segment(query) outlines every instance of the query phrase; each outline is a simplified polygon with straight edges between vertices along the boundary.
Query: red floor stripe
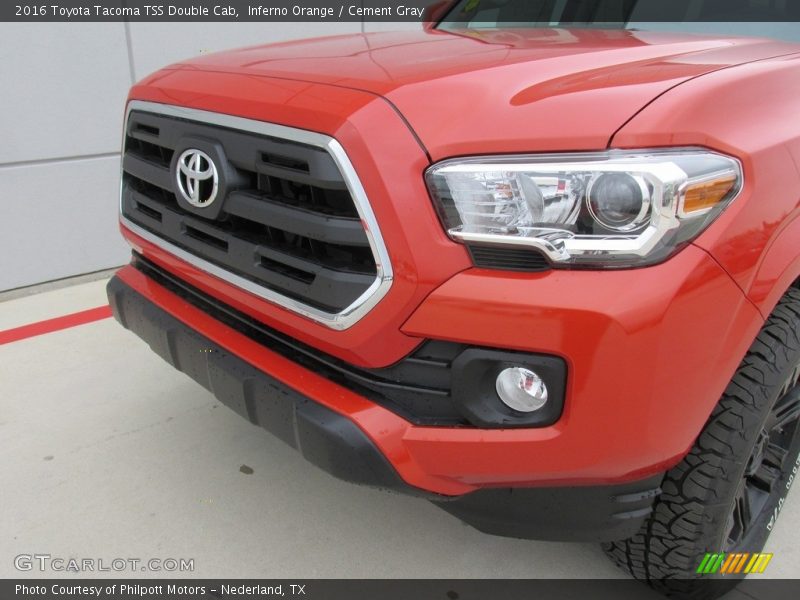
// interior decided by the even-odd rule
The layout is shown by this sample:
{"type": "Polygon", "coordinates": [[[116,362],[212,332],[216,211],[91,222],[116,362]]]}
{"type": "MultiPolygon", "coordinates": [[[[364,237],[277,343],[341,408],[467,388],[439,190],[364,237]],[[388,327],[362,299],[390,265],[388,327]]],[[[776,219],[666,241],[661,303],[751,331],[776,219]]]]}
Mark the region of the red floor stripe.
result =
{"type": "Polygon", "coordinates": [[[112,315],[110,305],[106,305],[71,314],[30,324],[0,332],[0,345],[6,344],[24,339],[41,335],[81,325],[108,318],[112,315]]]}

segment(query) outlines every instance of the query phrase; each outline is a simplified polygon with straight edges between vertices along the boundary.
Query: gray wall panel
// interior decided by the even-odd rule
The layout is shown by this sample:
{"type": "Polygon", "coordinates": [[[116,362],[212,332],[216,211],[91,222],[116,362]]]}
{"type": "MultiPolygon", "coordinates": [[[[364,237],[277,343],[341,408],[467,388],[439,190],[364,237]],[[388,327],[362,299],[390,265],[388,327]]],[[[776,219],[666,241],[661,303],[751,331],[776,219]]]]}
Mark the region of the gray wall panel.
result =
{"type": "Polygon", "coordinates": [[[0,122],[0,164],[16,162],[99,154],[118,151],[124,96],[131,81],[123,23],[0,23],[0,79],[3,83],[0,122]]]}
{"type": "Polygon", "coordinates": [[[126,262],[129,252],[118,233],[117,220],[118,177],[119,159],[114,157],[73,160],[26,166],[0,168],[0,237],[2,248],[0,255],[0,290],[20,287],[117,266],[126,262]]]}

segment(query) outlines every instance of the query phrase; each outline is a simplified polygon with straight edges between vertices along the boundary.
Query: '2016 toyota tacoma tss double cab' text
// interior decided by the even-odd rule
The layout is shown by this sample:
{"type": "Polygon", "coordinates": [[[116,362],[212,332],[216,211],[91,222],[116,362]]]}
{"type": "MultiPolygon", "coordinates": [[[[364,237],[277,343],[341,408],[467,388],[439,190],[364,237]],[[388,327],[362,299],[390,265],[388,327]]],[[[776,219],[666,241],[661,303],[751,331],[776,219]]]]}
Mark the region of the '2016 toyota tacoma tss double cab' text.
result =
{"type": "MultiPolygon", "coordinates": [[[[134,256],[107,286],[115,317],[170,363],[213,392],[226,405],[296,448],[306,459],[341,479],[421,496],[484,532],[521,538],[599,541],[620,566],[662,592],[716,594],[745,575],[698,574],[705,553],[759,553],[776,523],[798,466],[800,399],[800,43],[703,31],[702,19],[692,24],[699,33],[676,32],[663,22],[636,29],[634,15],[592,20],[585,2],[445,2],[431,12],[439,17],[419,30],[330,37],[210,54],[164,68],[132,87],[127,105],[122,165],[121,228],[134,256]]],[[[754,8],[774,3],[700,1],[691,10],[754,8]]],[[[675,2],[671,26],[687,18],[685,3],[675,2]]]]}

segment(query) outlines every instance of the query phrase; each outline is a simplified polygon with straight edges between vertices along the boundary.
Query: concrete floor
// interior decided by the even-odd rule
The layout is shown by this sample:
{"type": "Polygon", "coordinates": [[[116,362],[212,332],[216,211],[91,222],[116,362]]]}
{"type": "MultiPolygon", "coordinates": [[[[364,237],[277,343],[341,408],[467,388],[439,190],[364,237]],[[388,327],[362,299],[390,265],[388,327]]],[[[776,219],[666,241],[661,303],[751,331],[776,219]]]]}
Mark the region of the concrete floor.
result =
{"type": "MultiPolygon", "coordinates": [[[[104,320],[0,346],[0,503],[0,577],[60,576],[64,573],[18,572],[14,567],[14,556],[35,553],[110,561],[115,558],[194,558],[194,572],[170,575],[203,578],[329,578],[462,578],[617,577],[621,575],[594,544],[541,543],[498,538],[481,534],[424,501],[374,491],[340,482],[303,461],[292,449],[218,404],[209,393],[162,361],[146,345],[111,319],[104,320]]],[[[0,330],[105,304],[104,280],[0,302],[0,330]]],[[[767,550],[776,554],[763,578],[800,578],[800,551],[794,541],[800,520],[800,499],[789,500],[767,550]]],[[[124,572],[116,576],[158,576],[164,574],[124,572]]]]}

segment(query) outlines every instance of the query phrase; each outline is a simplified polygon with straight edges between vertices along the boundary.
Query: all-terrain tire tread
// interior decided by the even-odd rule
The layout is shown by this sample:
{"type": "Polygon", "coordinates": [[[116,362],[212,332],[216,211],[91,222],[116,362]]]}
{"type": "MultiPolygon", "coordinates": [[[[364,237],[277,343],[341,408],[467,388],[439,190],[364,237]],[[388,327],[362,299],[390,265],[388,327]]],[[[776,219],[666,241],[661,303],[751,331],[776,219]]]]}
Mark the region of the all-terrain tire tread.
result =
{"type": "Polygon", "coordinates": [[[791,288],[784,296],[766,322],[719,401],[691,451],[684,460],[666,474],[662,487],[663,492],[655,502],[652,514],[639,533],[626,540],[604,544],[604,550],[615,563],[634,577],[644,581],[660,591],[687,597],[702,597],[702,589],[695,586],[693,576],[698,565],[697,559],[715,543],[720,531],[720,519],[726,518],[728,500],[725,484],[734,485],[740,479],[744,461],[748,457],[753,429],[759,424],[773,393],[785,371],[782,365],[800,351],[800,289],[791,288]]]}

